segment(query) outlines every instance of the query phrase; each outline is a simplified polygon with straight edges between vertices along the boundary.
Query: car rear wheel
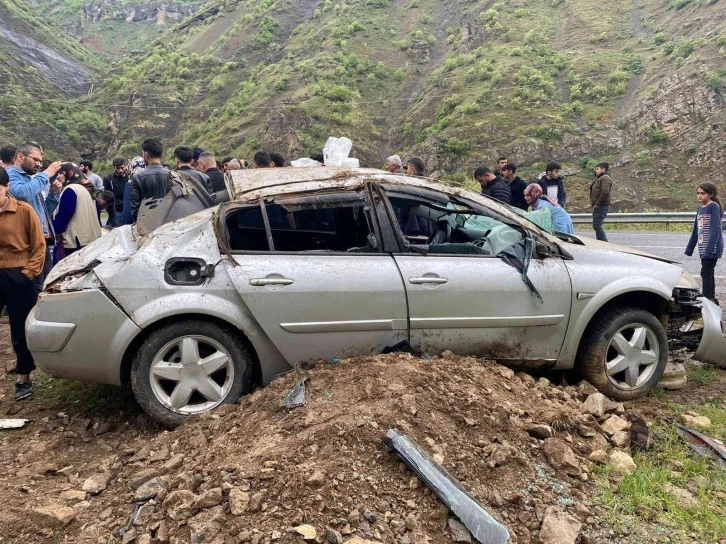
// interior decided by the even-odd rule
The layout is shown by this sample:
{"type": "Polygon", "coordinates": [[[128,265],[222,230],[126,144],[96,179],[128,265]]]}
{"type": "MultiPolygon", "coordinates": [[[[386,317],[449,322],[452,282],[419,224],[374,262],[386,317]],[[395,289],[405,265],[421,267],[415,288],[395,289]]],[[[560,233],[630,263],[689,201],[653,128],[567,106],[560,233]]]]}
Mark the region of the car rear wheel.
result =
{"type": "Polygon", "coordinates": [[[252,383],[252,361],[248,350],[233,331],[205,321],[184,321],[167,325],[152,333],[143,343],[133,363],[131,371],[131,384],[137,401],[148,414],[163,424],[169,426],[179,425],[189,417],[209,411],[224,403],[233,403],[250,390],[252,383]]]}
{"type": "Polygon", "coordinates": [[[603,314],[586,332],[580,347],[577,365],[582,371],[583,377],[605,395],[616,400],[624,401],[636,398],[655,388],[662,376],[668,360],[668,343],[665,329],[661,322],[651,313],[637,308],[611,309],[603,314]]]}

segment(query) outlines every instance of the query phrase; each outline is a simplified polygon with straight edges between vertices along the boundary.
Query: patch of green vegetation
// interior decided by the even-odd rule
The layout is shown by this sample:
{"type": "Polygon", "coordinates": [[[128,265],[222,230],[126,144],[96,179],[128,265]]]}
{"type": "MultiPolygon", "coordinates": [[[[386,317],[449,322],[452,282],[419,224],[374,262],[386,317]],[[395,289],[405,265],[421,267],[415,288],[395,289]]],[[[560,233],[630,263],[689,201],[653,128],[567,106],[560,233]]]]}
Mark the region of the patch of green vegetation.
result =
{"type": "MultiPolygon", "coordinates": [[[[599,491],[598,502],[607,508],[608,521],[617,529],[623,527],[624,520],[631,519],[636,523],[641,519],[658,521],[672,537],[696,537],[699,542],[716,542],[726,531],[726,519],[722,514],[726,505],[726,471],[716,466],[709,460],[695,453],[676,433],[676,424],[662,424],[654,427],[655,446],[651,451],[638,453],[633,457],[638,468],[636,472],[619,480],[616,492],[609,481],[610,471],[605,467],[597,467],[593,472],[599,491]],[[696,499],[696,505],[692,507],[681,504],[668,490],[668,485],[690,490],[696,499]],[[675,473],[665,464],[665,460],[673,460],[683,465],[682,471],[675,473]]],[[[674,404],[669,401],[665,399],[652,399],[668,407],[676,418],[686,410],[693,409],[711,419],[713,425],[708,430],[709,435],[722,439],[726,436],[726,408],[720,399],[709,404],[692,407],[674,404]]]]}
{"type": "Polygon", "coordinates": [[[52,378],[44,373],[38,372],[34,378],[34,398],[52,410],[61,410],[71,415],[82,415],[88,417],[97,417],[117,415],[122,412],[139,412],[140,410],[129,388],[104,385],[91,385],[78,382],[52,378]]]}
{"type": "Polygon", "coordinates": [[[703,366],[701,367],[687,366],[687,377],[688,381],[702,385],[710,384],[717,380],[719,376],[719,370],[713,366],[703,366]]]}

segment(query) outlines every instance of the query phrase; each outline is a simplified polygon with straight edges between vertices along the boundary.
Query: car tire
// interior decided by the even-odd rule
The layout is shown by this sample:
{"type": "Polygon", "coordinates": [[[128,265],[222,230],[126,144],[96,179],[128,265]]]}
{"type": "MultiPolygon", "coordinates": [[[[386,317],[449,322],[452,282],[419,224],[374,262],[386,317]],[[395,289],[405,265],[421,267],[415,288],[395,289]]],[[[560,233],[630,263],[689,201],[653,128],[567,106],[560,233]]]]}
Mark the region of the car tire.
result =
{"type": "Polygon", "coordinates": [[[583,378],[589,382],[603,394],[618,401],[627,401],[641,396],[655,388],[664,373],[668,358],[668,343],[666,331],[662,323],[651,313],[642,309],[629,307],[625,308],[608,310],[589,326],[583,337],[578,354],[576,368],[581,370],[583,378]]]}
{"type": "Polygon", "coordinates": [[[146,413],[165,426],[173,427],[181,424],[188,418],[211,410],[222,404],[237,402],[242,395],[251,390],[253,361],[250,353],[235,331],[208,321],[195,320],[177,322],[162,327],[149,335],[142,344],[132,364],[131,373],[131,386],[138,403],[146,413]]]}

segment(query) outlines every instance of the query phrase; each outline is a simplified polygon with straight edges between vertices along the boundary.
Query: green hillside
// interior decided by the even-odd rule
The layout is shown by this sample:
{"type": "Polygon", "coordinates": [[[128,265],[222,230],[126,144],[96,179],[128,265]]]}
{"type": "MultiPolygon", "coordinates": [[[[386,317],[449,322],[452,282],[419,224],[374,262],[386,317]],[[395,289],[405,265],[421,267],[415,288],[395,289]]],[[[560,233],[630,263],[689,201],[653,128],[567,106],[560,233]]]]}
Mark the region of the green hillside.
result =
{"type": "Polygon", "coordinates": [[[509,156],[529,176],[541,171],[548,160],[557,159],[573,174],[566,179],[572,209],[586,209],[586,189],[592,166],[599,160],[610,160],[618,186],[616,209],[691,209],[694,183],[718,176],[715,165],[726,159],[723,98],[726,79],[726,2],[722,0],[502,0],[254,0],[213,0],[143,47],[144,54],[121,57],[85,100],[106,117],[107,134],[95,144],[96,156],[135,155],[143,138],[158,135],[170,146],[183,143],[249,158],[257,148],[276,150],[291,158],[320,151],[328,135],[346,135],[354,141],[354,153],[367,165],[378,166],[393,152],[424,157],[431,173],[464,181],[478,163],[492,164],[500,153],[509,156]]]}

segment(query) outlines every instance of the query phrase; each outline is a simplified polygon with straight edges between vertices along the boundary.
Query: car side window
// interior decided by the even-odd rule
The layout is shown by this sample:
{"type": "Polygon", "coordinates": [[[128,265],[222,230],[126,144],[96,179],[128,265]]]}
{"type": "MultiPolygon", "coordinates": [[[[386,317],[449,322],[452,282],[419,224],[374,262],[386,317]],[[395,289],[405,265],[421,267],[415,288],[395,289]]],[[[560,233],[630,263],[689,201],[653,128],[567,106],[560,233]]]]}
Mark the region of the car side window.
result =
{"type": "Polygon", "coordinates": [[[471,210],[468,206],[449,201],[439,202],[429,202],[424,199],[389,191],[388,198],[395,216],[395,220],[405,244],[412,252],[430,254],[495,256],[507,248],[520,242],[524,238],[520,231],[496,219],[488,216],[465,212],[471,210]]]}
{"type": "Polygon", "coordinates": [[[230,249],[234,251],[315,252],[378,252],[378,247],[372,226],[370,211],[364,196],[357,193],[347,193],[343,195],[323,195],[306,198],[266,201],[264,208],[245,209],[229,214],[226,219],[230,249]],[[267,218],[269,234],[266,227],[263,212],[267,218]]]}

